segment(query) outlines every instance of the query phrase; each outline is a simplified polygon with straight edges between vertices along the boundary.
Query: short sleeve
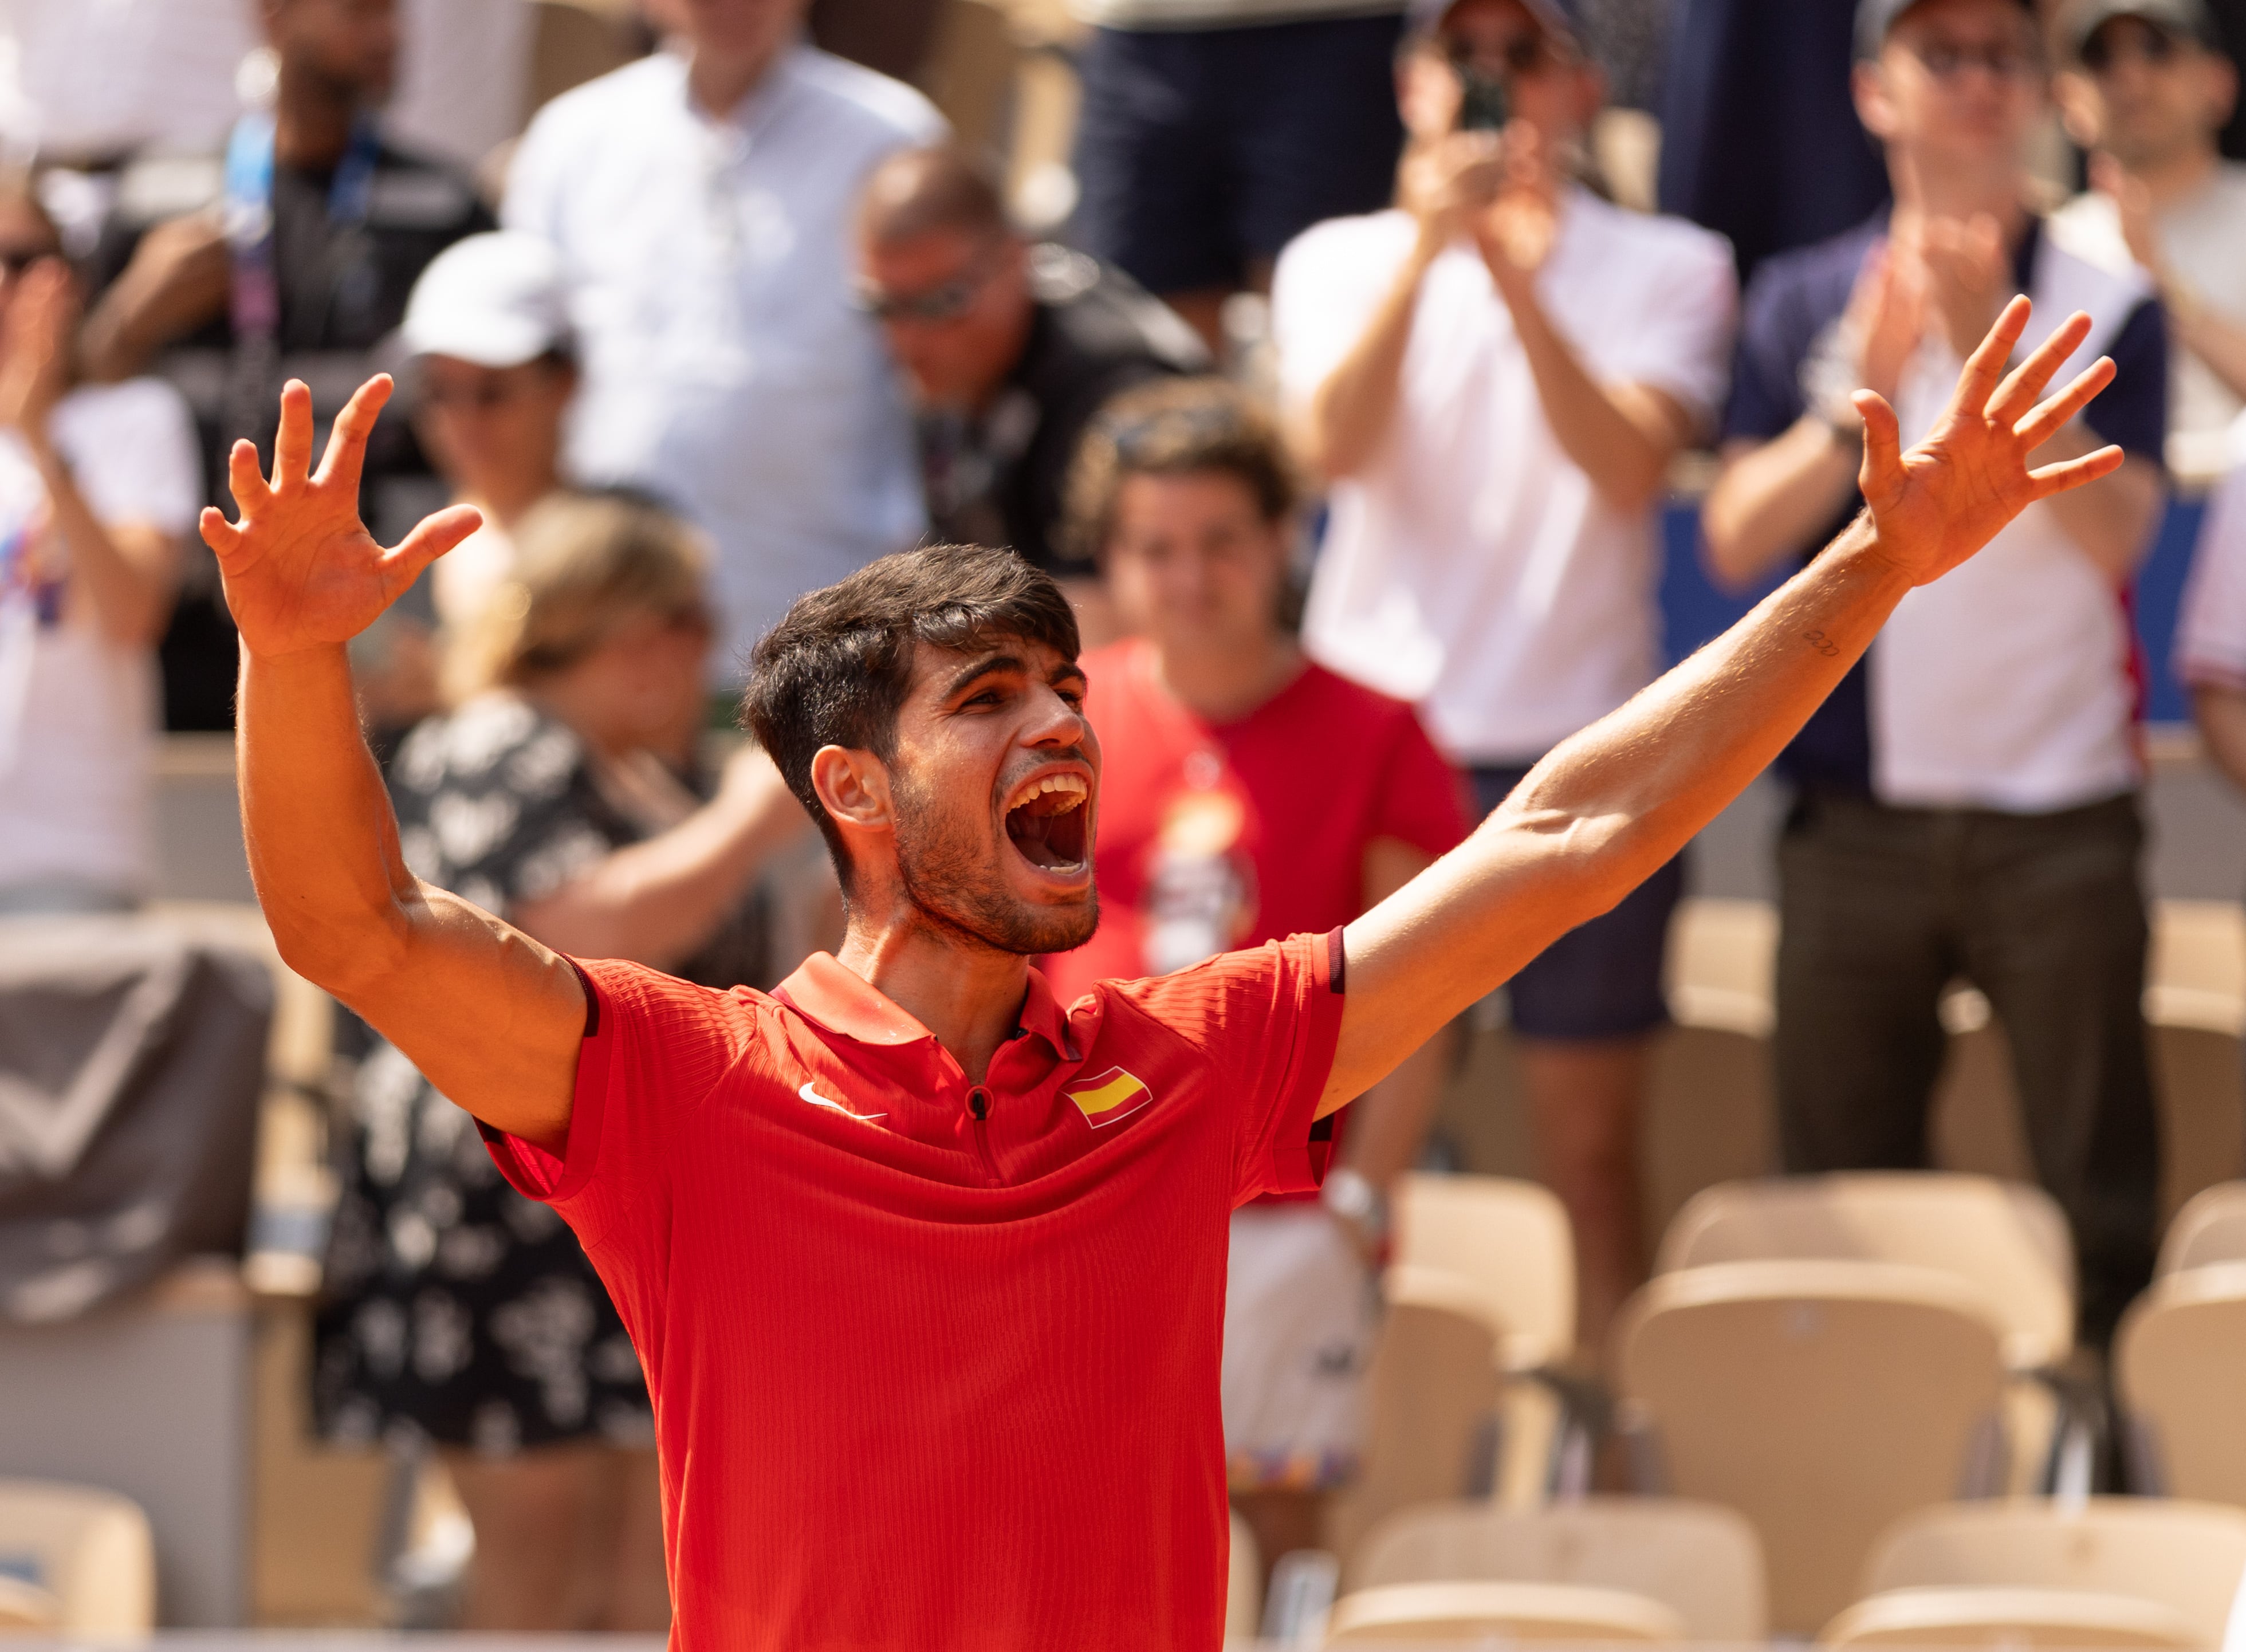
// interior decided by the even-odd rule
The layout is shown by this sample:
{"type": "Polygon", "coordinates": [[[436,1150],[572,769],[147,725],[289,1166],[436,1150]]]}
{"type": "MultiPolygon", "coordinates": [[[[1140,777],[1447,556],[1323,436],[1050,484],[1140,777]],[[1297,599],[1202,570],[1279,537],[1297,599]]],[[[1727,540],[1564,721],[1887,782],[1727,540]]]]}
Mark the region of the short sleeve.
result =
{"type": "Polygon", "coordinates": [[[730,995],[685,982],[641,965],[616,961],[574,961],[589,995],[587,1023],[580,1049],[566,1144],[560,1156],[509,1134],[480,1125],[491,1157],[509,1184],[527,1197],[551,1204],[563,1214],[588,1249],[609,1243],[629,1244],[633,1233],[660,1233],[667,1224],[677,1121],[702,1101],[753,1039],[754,1011],[730,995]]]}
{"type": "Polygon", "coordinates": [[[2246,419],[2230,433],[2232,466],[2210,494],[2183,596],[2175,649],[2178,675],[2191,686],[2215,686],[2246,692],[2246,419]]]}
{"type": "Polygon", "coordinates": [[[106,524],[147,526],[169,534],[182,535],[193,528],[203,501],[201,461],[191,413],[179,392],[162,380],[146,377],[77,391],[57,409],[58,443],[70,463],[71,473],[95,516],[106,524]]]}
{"type": "Polygon", "coordinates": [[[2114,361],[2115,377],[2082,412],[2083,421],[2104,441],[2121,447],[2125,453],[2165,467],[2168,356],[2165,316],[2157,301],[2148,298],[2138,303],[2103,352],[2114,361]]]}
{"type": "Polygon", "coordinates": [[[1351,352],[1371,323],[1395,276],[1408,243],[1380,232],[1387,227],[1382,218],[1333,221],[1307,231],[1283,250],[1273,275],[1271,319],[1282,401],[1291,406],[1303,407],[1351,352]],[[1393,256],[1385,254],[1392,240],[1397,244],[1393,256]]]}
{"type": "Polygon", "coordinates": [[[1438,751],[1415,713],[1405,707],[1395,719],[1377,793],[1376,810],[1371,824],[1372,836],[1398,840],[1433,857],[1444,854],[1463,840],[1468,829],[1460,774],[1438,751]]]}
{"type": "Polygon", "coordinates": [[[1631,323],[1587,343],[1587,351],[1608,383],[1642,384],[1671,397],[1698,421],[1695,427],[1704,433],[1723,406],[1739,309],[1738,275],[1727,245],[1720,238],[1679,230],[1660,264],[1657,291],[1631,323]]]}
{"type": "Polygon", "coordinates": [[[1323,1180],[1331,1123],[1315,1117],[1333,1063],[1341,1023],[1343,975],[1340,930],[1324,935],[1297,935],[1253,949],[1226,954],[1171,975],[1113,988],[1167,1029],[1198,1048],[1209,1067],[1216,1095],[1232,1109],[1235,1206],[1267,1193],[1301,1193],[1314,1190],[1323,1180]]]}
{"type": "Polygon", "coordinates": [[[1784,432],[1800,419],[1805,409],[1799,377],[1817,328],[1810,323],[1797,269],[1788,260],[1767,262],[1750,283],[1744,302],[1722,430],[1724,440],[1769,440],[1784,432]]]}

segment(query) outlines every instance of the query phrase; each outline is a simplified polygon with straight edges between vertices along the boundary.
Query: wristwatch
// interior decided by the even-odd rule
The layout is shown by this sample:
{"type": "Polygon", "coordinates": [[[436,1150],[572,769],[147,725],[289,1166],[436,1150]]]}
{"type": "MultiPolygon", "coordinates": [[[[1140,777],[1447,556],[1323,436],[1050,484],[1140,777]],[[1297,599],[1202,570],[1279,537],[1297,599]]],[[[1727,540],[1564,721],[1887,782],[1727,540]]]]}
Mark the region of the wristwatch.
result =
{"type": "Polygon", "coordinates": [[[1343,1167],[1330,1172],[1324,1183],[1321,1200],[1331,1214],[1357,1226],[1377,1244],[1385,1241],[1390,1232],[1390,1211],[1388,1200],[1367,1178],[1351,1168],[1343,1167]]]}

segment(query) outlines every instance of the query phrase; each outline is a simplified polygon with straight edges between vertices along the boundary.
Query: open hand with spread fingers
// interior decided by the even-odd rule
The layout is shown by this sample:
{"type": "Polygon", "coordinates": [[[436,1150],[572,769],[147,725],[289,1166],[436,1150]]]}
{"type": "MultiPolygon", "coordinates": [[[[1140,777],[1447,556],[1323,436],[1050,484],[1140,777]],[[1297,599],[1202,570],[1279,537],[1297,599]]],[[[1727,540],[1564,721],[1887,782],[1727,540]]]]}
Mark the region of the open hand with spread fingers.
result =
{"type": "Polygon", "coordinates": [[[1896,414],[1880,395],[1860,390],[1852,399],[1864,420],[1864,451],[1858,484],[1872,515],[1877,553],[1919,585],[1935,580],[1974,554],[2031,503],[2105,477],[2124,463],[2122,450],[2111,445],[2073,459],[2031,469],[2031,455],[2066,425],[2114,377],[2113,361],[2102,356],[2055,396],[2038,400],[2059,367],[2079,348],[2092,324],[2089,316],[2076,312],[2008,375],[2004,369],[2026,324],[2032,307],[2025,296],[2014,297],[1965,364],[1954,396],[1926,438],[1907,451],[1902,450],[1896,414]]]}
{"type": "Polygon", "coordinates": [[[393,385],[383,374],[362,384],[339,415],[317,472],[311,471],[312,410],[310,391],[294,379],[282,389],[272,477],[261,475],[254,445],[238,440],[229,456],[229,484],[240,517],[230,524],[215,507],[204,510],[201,533],[218,559],[226,598],[246,649],[268,657],[345,642],[372,622],[431,562],[474,532],[482,519],[473,506],[454,506],[426,518],[396,547],[385,551],[375,542],[358,516],[358,497],[367,439],[393,385]]]}

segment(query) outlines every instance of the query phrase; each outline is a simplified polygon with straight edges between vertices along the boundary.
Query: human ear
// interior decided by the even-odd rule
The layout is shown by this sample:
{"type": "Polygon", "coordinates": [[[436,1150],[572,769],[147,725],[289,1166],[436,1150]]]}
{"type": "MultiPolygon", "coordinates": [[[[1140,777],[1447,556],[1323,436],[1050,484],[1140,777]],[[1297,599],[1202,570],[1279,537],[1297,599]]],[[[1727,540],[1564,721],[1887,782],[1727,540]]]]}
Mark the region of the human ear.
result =
{"type": "Polygon", "coordinates": [[[2070,139],[2084,149],[2096,149],[2102,139],[2101,106],[2093,84],[2087,76],[2072,70],[2061,70],[2052,78],[2052,94],[2060,114],[2062,126],[2070,139]]]}
{"type": "Polygon", "coordinates": [[[1851,73],[1851,93],[1861,124],[1874,136],[1883,140],[1893,137],[1895,126],[1892,100],[1889,95],[1881,67],[1875,61],[1856,64],[1851,73]]]}
{"type": "Polygon", "coordinates": [[[871,752],[829,744],[820,748],[811,761],[810,776],[814,792],[827,814],[841,827],[882,831],[895,825],[887,766],[871,752]]]}

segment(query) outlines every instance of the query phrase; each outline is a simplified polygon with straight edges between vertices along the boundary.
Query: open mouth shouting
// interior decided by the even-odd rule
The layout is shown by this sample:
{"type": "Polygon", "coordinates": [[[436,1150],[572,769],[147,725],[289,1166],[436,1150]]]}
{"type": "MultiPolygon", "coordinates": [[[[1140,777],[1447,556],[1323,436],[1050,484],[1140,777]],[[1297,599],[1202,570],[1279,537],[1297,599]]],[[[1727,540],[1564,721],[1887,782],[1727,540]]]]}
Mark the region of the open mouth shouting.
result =
{"type": "Polygon", "coordinates": [[[1021,783],[1009,799],[1004,820],[1006,835],[1015,848],[1034,867],[1062,878],[1070,878],[1084,872],[1089,858],[1089,785],[1083,775],[1072,772],[1046,772],[1021,783]]]}

